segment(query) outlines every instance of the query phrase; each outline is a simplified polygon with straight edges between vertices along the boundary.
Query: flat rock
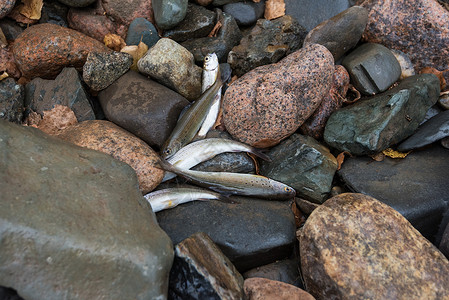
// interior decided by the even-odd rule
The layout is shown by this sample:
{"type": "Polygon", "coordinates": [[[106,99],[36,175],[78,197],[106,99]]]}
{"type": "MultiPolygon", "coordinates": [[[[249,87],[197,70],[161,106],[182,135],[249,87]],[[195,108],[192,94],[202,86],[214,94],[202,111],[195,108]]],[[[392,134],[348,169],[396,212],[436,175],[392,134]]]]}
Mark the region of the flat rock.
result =
{"type": "Polygon", "coordinates": [[[400,213],[424,236],[433,242],[444,212],[449,202],[448,195],[449,189],[446,179],[449,175],[449,163],[448,158],[449,150],[437,145],[433,147],[414,151],[403,159],[394,159],[386,157],[382,162],[377,162],[368,157],[352,157],[345,159],[339,174],[348,187],[353,191],[372,196],[390,206],[400,213]]]}
{"type": "Polygon", "coordinates": [[[260,0],[257,2],[242,2],[230,3],[223,6],[223,11],[229,15],[233,16],[239,26],[249,26],[255,24],[257,20],[263,17],[265,8],[265,0],[260,0]]]}
{"type": "Polygon", "coordinates": [[[141,195],[134,170],[127,165],[103,153],[79,147],[47,135],[34,128],[19,126],[0,119],[0,147],[2,151],[0,158],[0,188],[3,195],[0,204],[0,234],[1,238],[0,255],[0,286],[12,287],[25,299],[96,299],[100,298],[117,299],[135,299],[139,298],[162,299],[166,297],[169,271],[173,260],[172,242],[158,225],[149,205],[141,195]]]}
{"type": "Polygon", "coordinates": [[[181,110],[190,103],[184,97],[164,86],[134,71],[129,71],[107,88],[99,93],[98,97],[106,117],[111,121],[140,138],[152,147],[160,148],[166,140],[174,128],[181,110]]]}
{"type": "Polygon", "coordinates": [[[228,62],[233,70],[235,75],[240,76],[259,66],[278,62],[282,58],[287,55],[298,50],[302,47],[302,42],[306,34],[305,29],[299,25],[297,21],[290,16],[284,16],[271,21],[263,19],[258,20],[256,24],[247,35],[242,38],[239,45],[235,46],[228,54],[228,62]]]}
{"type": "Polygon", "coordinates": [[[55,78],[64,67],[73,67],[81,69],[85,62],[89,52],[110,52],[111,50],[101,43],[77,31],[52,24],[47,23],[30,26],[15,40],[13,47],[13,52],[17,66],[25,77],[30,78],[40,77],[48,79],[55,78]]]}
{"type": "Polygon", "coordinates": [[[400,82],[398,86],[378,95],[359,101],[354,104],[335,111],[330,117],[325,127],[324,138],[327,144],[341,151],[347,151],[354,155],[373,154],[379,152],[411,135],[417,128],[425,116],[427,111],[438,99],[440,89],[438,78],[432,74],[423,74],[409,77],[400,82]]]}
{"type": "Polygon", "coordinates": [[[175,26],[182,21],[185,17],[187,12],[187,8],[188,0],[152,0],[155,21],[159,28],[164,29],[169,29],[175,26]]]}
{"type": "Polygon", "coordinates": [[[316,44],[309,44],[299,50],[289,55],[277,63],[258,67],[247,73],[234,82],[227,90],[223,99],[223,118],[225,127],[234,138],[242,142],[258,147],[269,147],[275,145],[296,131],[299,127],[317,108],[331,87],[334,70],[334,64],[332,54],[323,46],[316,44]]]}
{"type": "Polygon", "coordinates": [[[156,44],[159,39],[158,35],[157,30],[153,24],[144,18],[135,18],[130,24],[127,32],[126,39],[126,45],[130,46],[131,45],[138,45],[141,41],[146,44],[150,48],[156,44]]]}
{"type": "Polygon", "coordinates": [[[361,194],[346,193],[331,198],[313,212],[304,225],[300,239],[301,266],[307,290],[318,299],[444,299],[449,297],[447,286],[449,279],[449,261],[404,218],[395,210],[372,197],[361,194]]]}
{"type": "Polygon", "coordinates": [[[24,106],[24,98],[25,94],[23,85],[17,84],[13,78],[6,78],[0,82],[0,118],[8,121],[16,123],[21,124],[23,116],[24,106]]]}
{"type": "Polygon", "coordinates": [[[303,288],[301,280],[301,276],[299,272],[299,260],[295,259],[284,259],[262,266],[257,267],[253,269],[249,270],[242,274],[245,279],[252,278],[264,278],[276,281],[278,281],[293,285],[300,288],[303,288]]]}
{"type": "Polygon", "coordinates": [[[272,300],[276,299],[281,300],[314,300],[315,298],[311,295],[305,291],[299,288],[289,284],[278,281],[268,279],[264,278],[249,278],[244,281],[244,288],[246,299],[251,300],[272,300]]]}

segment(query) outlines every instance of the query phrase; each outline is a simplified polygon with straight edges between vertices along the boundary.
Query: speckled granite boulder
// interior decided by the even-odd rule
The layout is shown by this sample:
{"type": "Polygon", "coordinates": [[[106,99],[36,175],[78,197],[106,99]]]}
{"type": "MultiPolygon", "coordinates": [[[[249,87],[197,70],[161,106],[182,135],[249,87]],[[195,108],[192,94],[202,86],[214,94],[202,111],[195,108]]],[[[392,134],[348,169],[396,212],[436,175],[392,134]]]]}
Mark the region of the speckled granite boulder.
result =
{"type": "Polygon", "coordinates": [[[164,173],[165,172],[155,166],[160,157],[146,144],[135,136],[111,122],[103,120],[92,120],[83,122],[67,128],[60,133],[58,137],[79,146],[84,147],[106,153],[117,159],[126,163],[134,169],[138,177],[140,188],[143,194],[150,193],[162,180],[164,173]]]}
{"type": "Polygon", "coordinates": [[[0,119],[2,119],[20,124],[21,124],[23,115],[24,107],[24,99],[25,95],[23,85],[17,84],[13,78],[6,78],[0,82],[0,119]]]}
{"type": "Polygon", "coordinates": [[[249,278],[244,281],[244,287],[245,295],[247,300],[312,300],[316,299],[314,297],[305,291],[292,285],[278,281],[268,279],[264,278],[249,278]]]}
{"type": "Polygon", "coordinates": [[[348,193],[335,196],[313,211],[303,227],[300,239],[301,266],[307,290],[318,299],[449,299],[449,291],[446,286],[449,281],[449,261],[403,217],[395,210],[373,198],[362,194],[353,194],[348,193]]]}
{"type": "Polygon", "coordinates": [[[16,0],[3,0],[1,1],[0,2],[0,19],[4,17],[9,14],[9,12],[13,9],[16,2],[16,0]]]}
{"type": "Polygon", "coordinates": [[[277,63],[259,67],[247,73],[232,84],[225,93],[223,100],[223,116],[225,127],[234,138],[242,142],[258,147],[268,147],[273,146],[296,131],[301,124],[315,111],[331,87],[334,70],[334,63],[332,55],[325,47],[317,44],[308,44],[303,48],[291,54],[277,63]]]}

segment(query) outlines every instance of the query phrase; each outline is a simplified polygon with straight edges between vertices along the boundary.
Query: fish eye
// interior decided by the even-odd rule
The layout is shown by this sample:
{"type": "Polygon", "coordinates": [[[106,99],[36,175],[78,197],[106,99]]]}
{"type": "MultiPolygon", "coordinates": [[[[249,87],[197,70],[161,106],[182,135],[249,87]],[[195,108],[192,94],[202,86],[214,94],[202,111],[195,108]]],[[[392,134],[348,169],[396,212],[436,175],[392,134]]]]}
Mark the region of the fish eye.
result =
{"type": "Polygon", "coordinates": [[[206,56],[205,59],[206,62],[209,61],[210,57],[209,59],[209,56],[206,56]]]}
{"type": "Polygon", "coordinates": [[[169,155],[171,153],[171,149],[167,149],[163,152],[167,155],[169,155]]]}
{"type": "Polygon", "coordinates": [[[289,192],[291,192],[291,189],[288,187],[284,187],[284,191],[289,192]]]}

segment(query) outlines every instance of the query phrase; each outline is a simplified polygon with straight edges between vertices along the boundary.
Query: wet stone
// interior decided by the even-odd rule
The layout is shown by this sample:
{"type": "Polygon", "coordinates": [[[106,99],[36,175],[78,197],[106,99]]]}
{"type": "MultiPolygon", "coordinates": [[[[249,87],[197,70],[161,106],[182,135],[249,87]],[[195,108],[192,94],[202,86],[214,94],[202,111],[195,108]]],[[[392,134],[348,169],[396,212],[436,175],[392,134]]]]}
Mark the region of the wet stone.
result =
{"type": "Polygon", "coordinates": [[[245,294],[247,300],[269,300],[273,299],[282,300],[314,300],[315,298],[311,295],[305,291],[295,286],[278,281],[268,279],[264,278],[250,278],[245,280],[244,284],[244,288],[245,294]]]}
{"type": "Polygon", "coordinates": [[[45,1],[42,8],[41,13],[41,18],[39,19],[39,23],[50,23],[65,27],[68,27],[67,17],[68,9],[69,9],[67,6],[56,0],[51,0],[49,1],[45,1]]]}
{"type": "Polygon", "coordinates": [[[368,43],[360,46],[350,53],[343,59],[342,64],[348,71],[351,77],[351,81],[356,89],[365,94],[370,95],[376,94],[387,90],[394,82],[398,80],[401,74],[401,67],[398,61],[392,52],[381,44],[368,43]]]}
{"type": "Polygon", "coordinates": [[[16,123],[21,124],[23,116],[24,106],[24,87],[16,83],[14,79],[10,78],[6,78],[0,82],[0,118],[8,121],[16,123]]]}
{"type": "Polygon", "coordinates": [[[185,18],[187,11],[188,0],[152,0],[152,4],[154,12],[154,15],[156,23],[160,29],[168,29],[172,28],[181,22],[185,18]]]}
{"type": "Polygon", "coordinates": [[[262,1],[256,3],[254,2],[244,2],[230,3],[223,6],[223,11],[229,15],[233,16],[239,26],[246,26],[253,25],[258,19],[262,18],[264,14],[265,4],[265,0],[260,0],[262,1]]]}
{"type": "Polygon", "coordinates": [[[127,33],[126,39],[125,41],[127,46],[134,45],[138,45],[141,41],[146,44],[150,48],[156,44],[159,38],[157,31],[154,25],[145,18],[135,18],[130,24],[127,33]]]}

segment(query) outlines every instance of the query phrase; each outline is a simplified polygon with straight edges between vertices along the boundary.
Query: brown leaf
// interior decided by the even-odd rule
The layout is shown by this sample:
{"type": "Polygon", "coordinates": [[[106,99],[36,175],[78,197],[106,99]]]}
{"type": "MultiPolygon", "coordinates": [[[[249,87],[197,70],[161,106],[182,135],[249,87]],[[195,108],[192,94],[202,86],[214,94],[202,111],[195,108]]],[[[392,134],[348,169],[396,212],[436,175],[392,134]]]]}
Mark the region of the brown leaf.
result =
{"type": "Polygon", "coordinates": [[[296,227],[298,228],[303,224],[305,223],[305,218],[301,211],[298,209],[295,201],[294,200],[291,206],[291,209],[294,215],[296,227]]]}
{"type": "Polygon", "coordinates": [[[219,19],[214,27],[208,35],[208,37],[216,37],[219,30],[222,26],[222,24],[219,19]]]}
{"type": "Polygon", "coordinates": [[[121,51],[122,48],[126,46],[126,44],[122,37],[119,36],[115,34],[106,34],[104,38],[104,44],[109,48],[115,51],[121,51]]]}
{"type": "Polygon", "coordinates": [[[345,155],[349,155],[351,158],[352,156],[349,152],[345,151],[343,152],[342,152],[336,157],[337,161],[337,170],[340,170],[343,163],[345,159],[345,155]]]}
{"type": "Polygon", "coordinates": [[[138,71],[137,64],[138,60],[144,56],[148,50],[148,46],[144,43],[140,42],[138,46],[134,45],[130,46],[126,46],[120,50],[122,51],[121,52],[127,53],[133,56],[133,63],[131,67],[129,67],[133,70],[138,71]]]}
{"type": "Polygon", "coordinates": [[[391,158],[400,158],[402,159],[406,157],[411,151],[409,151],[405,153],[394,150],[390,148],[388,148],[382,151],[382,153],[386,156],[390,157],[391,158]]]}
{"type": "Polygon", "coordinates": [[[375,161],[380,162],[384,160],[385,159],[385,155],[381,152],[382,153],[373,154],[375,155],[370,155],[371,158],[375,161]]]}
{"type": "Polygon", "coordinates": [[[29,19],[34,20],[39,20],[41,17],[41,12],[43,5],[43,0],[22,0],[23,5],[19,9],[20,14],[21,14],[29,19]]]}

